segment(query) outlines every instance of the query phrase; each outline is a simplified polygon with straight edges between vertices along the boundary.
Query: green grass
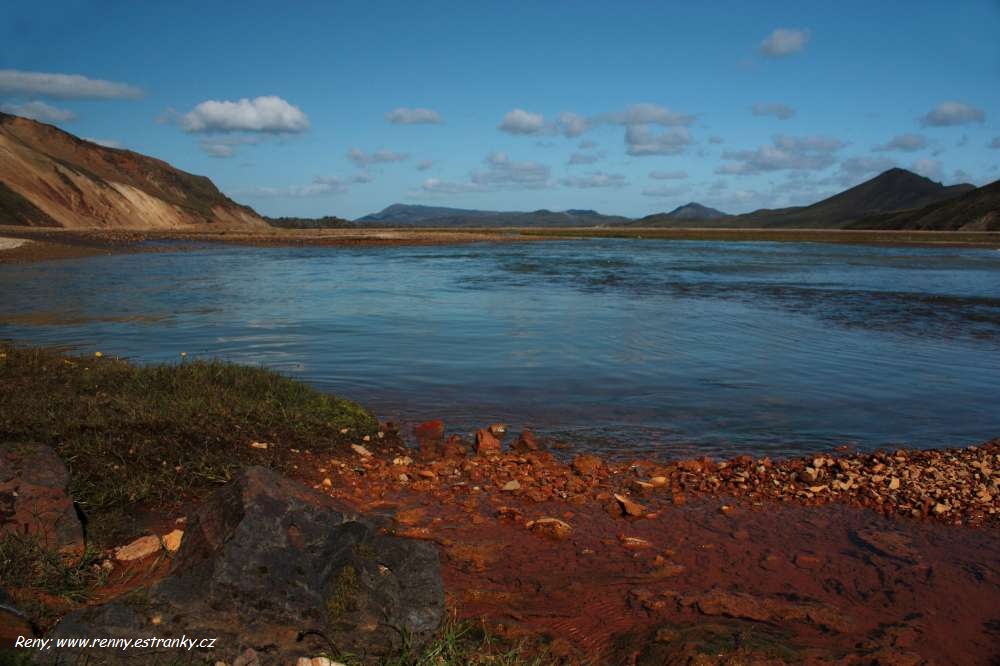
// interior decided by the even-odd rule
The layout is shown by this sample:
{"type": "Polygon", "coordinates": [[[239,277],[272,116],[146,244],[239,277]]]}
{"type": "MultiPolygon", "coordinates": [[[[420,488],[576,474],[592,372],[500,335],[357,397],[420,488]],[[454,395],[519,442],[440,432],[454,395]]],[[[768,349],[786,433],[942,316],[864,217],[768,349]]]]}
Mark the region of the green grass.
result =
{"type": "Polygon", "coordinates": [[[103,546],[131,536],[138,508],[152,509],[169,506],[229,480],[241,468],[254,463],[285,471],[297,458],[290,450],[340,451],[365,435],[375,435],[378,425],[374,416],[355,403],[325,394],[269,370],[214,361],[198,361],[142,366],[108,358],[70,356],[46,349],[19,347],[0,343],[0,446],[29,442],[48,444],[58,452],[70,470],[72,495],[87,518],[88,538],[103,546]],[[249,447],[253,441],[269,443],[266,451],[249,447]]]}

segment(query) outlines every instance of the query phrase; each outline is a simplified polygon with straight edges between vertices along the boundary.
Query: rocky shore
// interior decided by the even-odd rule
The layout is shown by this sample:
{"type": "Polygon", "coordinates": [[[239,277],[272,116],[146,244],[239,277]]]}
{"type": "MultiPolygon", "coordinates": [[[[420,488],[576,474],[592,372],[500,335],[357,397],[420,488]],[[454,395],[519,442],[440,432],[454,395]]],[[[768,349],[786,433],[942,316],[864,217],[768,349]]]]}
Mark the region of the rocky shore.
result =
{"type": "MultiPolygon", "coordinates": [[[[79,359],[6,346],[0,359],[0,422],[0,640],[9,645],[18,634],[46,637],[210,634],[221,638],[219,650],[197,652],[198,659],[241,666],[294,663],[421,664],[427,663],[704,664],[818,663],[823,664],[993,664],[1000,654],[1000,439],[961,449],[830,452],[785,461],[744,456],[730,460],[616,461],[553,450],[529,431],[513,435],[500,423],[472,433],[450,433],[440,420],[405,428],[375,421],[354,404],[322,396],[262,370],[199,364],[143,369],[108,358],[79,359]],[[234,424],[211,431],[213,458],[197,435],[209,432],[186,407],[193,381],[204,404],[240,408],[234,424]],[[455,640],[434,638],[453,624],[481,627],[495,639],[455,653],[455,640]],[[39,421],[25,411],[33,394],[49,396],[70,413],[62,420],[39,421]],[[298,424],[322,409],[327,416],[307,426],[280,423],[279,414],[296,414],[298,424]],[[255,424],[253,408],[266,393],[272,414],[255,424]],[[126,489],[125,514],[100,508],[126,489]],[[128,531],[96,526],[128,515],[128,531]],[[69,447],[67,437],[93,437],[88,449],[69,447]],[[154,486],[188,482],[181,497],[154,486]],[[141,406],[128,386],[145,386],[141,406]],[[109,484],[104,494],[92,495],[96,483],[109,484]],[[160,422],[155,437],[143,423],[160,422]]],[[[155,651],[107,658],[136,664],[170,656],[155,651]]]]}

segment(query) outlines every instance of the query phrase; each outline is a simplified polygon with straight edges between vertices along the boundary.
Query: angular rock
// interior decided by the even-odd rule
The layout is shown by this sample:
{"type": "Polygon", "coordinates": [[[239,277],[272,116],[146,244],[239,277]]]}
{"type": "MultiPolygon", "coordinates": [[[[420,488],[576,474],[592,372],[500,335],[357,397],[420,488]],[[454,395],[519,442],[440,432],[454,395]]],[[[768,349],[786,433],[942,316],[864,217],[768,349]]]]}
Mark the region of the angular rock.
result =
{"type": "Polygon", "coordinates": [[[582,476],[591,476],[595,474],[603,468],[604,464],[602,460],[596,456],[590,455],[578,455],[573,460],[571,465],[575,472],[582,476]]]}
{"type": "Polygon", "coordinates": [[[517,439],[511,446],[512,450],[519,453],[526,453],[539,450],[540,448],[536,438],[532,431],[526,429],[521,432],[517,439]]]}
{"type": "MultiPolygon", "coordinates": [[[[343,513],[333,499],[263,468],[253,467],[214,494],[190,520],[168,576],[151,587],[105,605],[76,611],[66,616],[49,635],[55,637],[213,636],[219,639],[211,655],[197,655],[231,662],[250,648],[260,655],[262,663],[294,663],[298,657],[327,652],[331,647],[376,659],[397,650],[406,636],[418,647],[438,628],[444,616],[444,596],[437,551],[432,544],[383,535],[372,521],[343,513]]],[[[125,655],[101,655],[124,661],[155,658],[155,654],[132,650],[125,655]]],[[[78,657],[53,650],[52,659],[78,657]]]]}
{"type": "Polygon", "coordinates": [[[37,444],[1,443],[0,448],[0,533],[11,532],[36,536],[45,548],[58,551],[73,559],[78,558],[83,554],[85,545],[83,529],[69,493],[69,474],[64,464],[52,448],[37,444]]]}
{"type": "Polygon", "coordinates": [[[487,429],[481,429],[476,432],[476,439],[477,453],[480,455],[495,455],[502,452],[502,448],[500,440],[496,437],[487,429]]]}
{"type": "Polygon", "coordinates": [[[162,550],[163,545],[159,537],[152,535],[147,535],[137,539],[130,543],[115,550],[115,559],[124,562],[129,562],[143,559],[159,552],[162,550]]]}

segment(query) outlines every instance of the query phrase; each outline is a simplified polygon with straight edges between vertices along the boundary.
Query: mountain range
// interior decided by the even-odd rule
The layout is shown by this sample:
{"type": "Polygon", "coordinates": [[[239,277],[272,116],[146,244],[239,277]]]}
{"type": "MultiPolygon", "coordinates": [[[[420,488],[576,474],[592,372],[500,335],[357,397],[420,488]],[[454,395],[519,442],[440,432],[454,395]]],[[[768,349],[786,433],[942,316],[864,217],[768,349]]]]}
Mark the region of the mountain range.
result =
{"type": "Polygon", "coordinates": [[[225,229],[383,227],[609,227],[614,226],[704,228],[910,229],[1000,231],[1000,181],[978,188],[970,184],[946,185],[896,167],[845,191],[807,206],[760,210],[733,216],[695,202],[636,220],[583,209],[520,212],[492,211],[397,203],[351,222],[332,215],[320,218],[267,218],[225,196],[208,178],[184,172],[163,161],[127,150],[103,146],[34,120],[0,113],[0,225],[81,228],[161,229],[225,229]]]}
{"type": "Polygon", "coordinates": [[[404,226],[427,227],[585,227],[618,225],[630,222],[628,217],[603,215],[593,210],[585,209],[573,209],[562,211],[539,210],[527,212],[507,212],[402,204],[396,203],[378,212],[358,218],[355,222],[363,225],[400,227],[404,226]]]}

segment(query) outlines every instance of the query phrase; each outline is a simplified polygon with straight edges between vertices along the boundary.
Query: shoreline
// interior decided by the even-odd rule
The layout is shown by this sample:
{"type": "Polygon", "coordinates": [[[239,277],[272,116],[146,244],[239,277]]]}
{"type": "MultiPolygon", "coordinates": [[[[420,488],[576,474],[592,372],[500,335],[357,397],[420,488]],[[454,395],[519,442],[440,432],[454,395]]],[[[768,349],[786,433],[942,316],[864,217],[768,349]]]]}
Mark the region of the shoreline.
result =
{"type": "Polygon", "coordinates": [[[784,229],[710,229],[688,228],[525,228],[521,227],[471,228],[363,228],[289,231],[282,229],[251,231],[235,229],[203,230],[130,230],[35,228],[0,226],[0,238],[31,241],[16,248],[0,249],[0,263],[18,263],[132,252],[185,251],[188,247],[154,248],[141,246],[145,241],[184,241],[196,245],[217,243],[259,247],[368,247],[418,245],[442,245],[479,242],[505,243],[556,240],[609,238],[614,239],[742,242],[810,242],[911,247],[927,247],[1000,248],[1000,232],[882,231],[784,229]]]}
{"type": "MultiPolygon", "coordinates": [[[[67,356],[36,349],[2,346],[0,373],[22,401],[54,401],[38,382],[70,382],[59,399],[80,403],[72,382],[84,380],[98,402],[74,406],[107,421],[89,424],[88,433],[105,428],[113,440],[136,441],[117,417],[119,401],[144,415],[133,399],[150,400],[160,423],[150,449],[108,450],[113,467],[70,448],[68,457],[111,484],[140,474],[146,456],[159,484],[187,478],[181,465],[203,466],[197,458],[171,468],[165,457],[184,455],[173,441],[218,440],[224,464],[269,466],[329,497],[353,513],[378,518],[388,534],[435,543],[440,556],[447,606],[458,620],[481,622],[502,639],[532,643],[563,663],[628,663],[638,655],[675,655],[704,631],[768,636],[768,647],[802,660],[847,659],[838,663],[916,663],[920,659],[987,664],[997,645],[992,627],[1000,584],[1000,439],[961,449],[898,450],[774,459],[740,456],[731,460],[613,461],[587,454],[558,460],[528,431],[515,436],[498,423],[477,431],[473,440],[449,432],[442,421],[425,422],[407,434],[330,395],[357,425],[330,426],[317,422],[328,442],[266,420],[266,439],[240,416],[241,431],[218,420],[230,406],[203,424],[195,423],[175,394],[204,393],[222,370],[233,373],[232,387],[256,385],[237,378],[265,378],[305,402],[272,405],[283,414],[314,414],[319,393],[260,369],[195,361],[144,369],[108,356],[67,356]],[[141,374],[142,395],[133,395],[131,374],[141,374]],[[186,429],[162,441],[172,421],[186,429]]],[[[128,515],[139,523],[101,546],[111,552],[143,533],[165,536],[186,521],[205,496],[201,486],[169,491],[165,501],[129,502],[128,515]]],[[[167,573],[160,556],[121,564],[108,554],[107,583],[93,593],[96,602],[151,584],[167,573]]],[[[53,416],[30,415],[12,404],[7,412],[65,443],[53,416]]],[[[226,388],[206,405],[231,405],[226,388]]],[[[134,421],[140,435],[149,415],[134,421]]],[[[302,417],[283,416],[293,428],[302,417]]],[[[66,428],[78,419],[66,414],[66,428]]]]}

